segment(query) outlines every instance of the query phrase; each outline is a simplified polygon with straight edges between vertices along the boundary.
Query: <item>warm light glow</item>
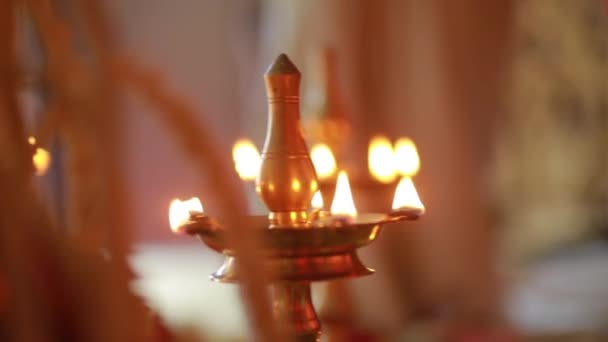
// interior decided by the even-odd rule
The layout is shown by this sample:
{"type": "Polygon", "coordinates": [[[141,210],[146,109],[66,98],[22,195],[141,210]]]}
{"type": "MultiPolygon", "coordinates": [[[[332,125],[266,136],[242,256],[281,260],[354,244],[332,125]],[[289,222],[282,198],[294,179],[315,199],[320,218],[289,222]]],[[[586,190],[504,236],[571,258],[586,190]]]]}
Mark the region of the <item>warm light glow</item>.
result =
{"type": "Polygon", "coordinates": [[[241,179],[246,180],[255,180],[258,176],[261,164],[261,159],[260,154],[257,148],[250,140],[244,139],[240,139],[235,142],[232,152],[235,168],[241,179]]]}
{"type": "Polygon", "coordinates": [[[316,191],[314,190],[318,189],[318,185],[316,180],[312,180],[314,181],[311,181],[310,186],[310,190],[312,191],[316,191]]]}
{"type": "Polygon", "coordinates": [[[338,175],[335,191],[335,193],[330,210],[332,215],[343,216],[349,216],[353,217],[357,215],[357,210],[354,203],[349,183],[348,177],[345,171],[341,171],[338,175]]]}
{"type": "Polygon", "coordinates": [[[171,202],[169,210],[169,221],[172,231],[177,232],[180,225],[184,222],[188,220],[191,212],[203,212],[203,207],[200,201],[196,196],[188,200],[182,201],[178,199],[175,199],[171,202]]]}
{"type": "Polygon", "coordinates": [[[407,208],[412,208],[421,209],[424,213],[424,206],[419,197],[413,182],[411,178],[407,177],[403,177],[398,184],[395,193],[392,206],[392,209],[395,210],[407,208]]]}
{"type": "Polygon", "coordinates": [[[391,142],[385,137],[381,136],[378,136],[373,138],[370,142],[368,153],[368,165],[370,173],[374,178],[383,183],[390,183],[394,181],[396,176],[396,172],[394,162],[394,155],[391,142]]]}
{"type": "Polygon", "coordinates": [[[420,161],[418,152],[415,143],[410,139],[404,137],[397,140],[395,144],[394,153],[394,159],[395,167],[398,173],[404,176],[410,177],[415,176],[418,172],[420,168],[420,161]]]}
{"type": "Polygon", "coordinates": [[[316,171],[317,176],[321,179],[325,179],[330,177],[334,175],[336,171],[336,161],[333,154],[331,150],[327,145],[323,144],[316,144],[312,147],[310,155],[316,171]]]}
{"type": "Polygon", "coordinates": [[[43,148],[37,147],[35,153],[32,157],[32,161],[34,165],[36,171],[36,175],[40,176],[45,174],[49,167],[51,161],[51,157],[50,153],[43,148]]]}
{"type": "Polygon", "coordinates": [[[301,190],[301,184],[299,180],[297,179],[293,179],[291,183],[291,189],[295,192],[300,192],[301,190]]]}
{"type": "Polygon", "coordinates": [[[36,143],[36,138],[33,136],[29,136],[28,139],[28,143],[31,145],[35,145],[36,143]]]}
{"type": "Polygon", "coordinates": [[[317,190],[314,194],[312,199],[311,202],[311,207],[314,209],[322,210],[324,206],[324,204],[322,194],[320,190],[317,190]]]}

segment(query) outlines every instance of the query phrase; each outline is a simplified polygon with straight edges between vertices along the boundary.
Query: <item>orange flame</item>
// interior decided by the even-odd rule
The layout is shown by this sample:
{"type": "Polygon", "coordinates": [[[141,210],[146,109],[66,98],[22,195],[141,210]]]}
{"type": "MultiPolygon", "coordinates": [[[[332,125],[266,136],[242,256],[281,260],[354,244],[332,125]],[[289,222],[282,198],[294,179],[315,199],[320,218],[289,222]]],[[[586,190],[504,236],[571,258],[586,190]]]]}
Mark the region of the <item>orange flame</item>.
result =
{"type": "Polygon", "coordinates": [[[191,199],[183,201],[175,199],[171,202],[169,210],[169,220],[170,226],[173,232],[178,232],[179,226],[189,219],[191,212],[203,212],[203,207],[200,201],[197,197],[192,197],[191,199]]]}
{"type": "Polygon", "coordinates": [[[330,148],[325,144],[315,144],[311,150],[311,158],[315,168],[317,176],[321,179],[326,179],[334,175],[337,169],[336,162],[335,158],[330,148]]]}
{"type": "Polygon", "coordinates": [[[259,174],[261,163],[261,156],[256,146],[248,139],[240,139],[235,142],[232,151],[233,159],[235,164],[235,168],[239,176],[243,180],[255,180],[259,174]]]}
{"type": "Polygon", "coordinates": [[[397,140],[395,144],[394,155],[394,161],[397,172],[403,176],[411,177],[416,175],[420,168],[420,160],[418,152],[415,143],[409,138],[404,137],[397,140]]]}
{"type": "Polygon", "coordinates": [[[385,136],[376,136],[370,141],[368,153],[368,167],[371,174],[375,179],[383,183],[390,183],[394,181],[396,177],[396,172],[394,162],[394,155],[391,142],[385,136]]]}
{"type": "Polygon", "coordinates": [[[397,186],[393,200],[392,209],[395,210],[407,208],[411,208],[420,209],[424,214],[425,208],[419,197],[413,182],[411,178],[407,177],[403,177],[400,181],[397,186]]]}
{"type": "Polygon", "coordinates": [[[348,177],[345,171],[340,171],[338,175],[335,192],[330,211],[332,215],[343,216],[348,216],[353,217],[357,215],[357,210],[354,203],[349,183],[348,177]]]}

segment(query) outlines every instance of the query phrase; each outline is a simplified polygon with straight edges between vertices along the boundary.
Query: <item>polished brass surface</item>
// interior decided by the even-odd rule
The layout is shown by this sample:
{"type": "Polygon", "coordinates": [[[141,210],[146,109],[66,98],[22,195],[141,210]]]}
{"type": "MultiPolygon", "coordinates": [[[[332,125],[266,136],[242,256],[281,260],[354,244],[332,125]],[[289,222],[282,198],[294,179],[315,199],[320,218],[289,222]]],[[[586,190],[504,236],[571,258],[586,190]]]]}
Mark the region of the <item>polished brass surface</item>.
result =
{"type": "Polygon", "coordinates": [[[311,221],[316,221],[314,220],[324,219],[330,216],[331,215],[329,211],[318,209],[313,209],[309,215],[310,222],[311,221]]]}
{"type": "MultiPolygon", "coordinates": [[[[238,220],[251,229],[256,230],[261,234],[264,249],[263,254],[269,257],[294,257],[315,256],[348,253],[366,245],[373,241],[378,235],[380,231],[380,225],[392,219],[382,214],[364,214],[348,220],[346,226],[342,221],[338,224],[330,217],[311,223],[311,229],[290,229],[286,227],[276,227],[280,229],[267,229],[268,223],[263,216],[243,216],[238,220]]],[[[182,230],[192,235],[196,235],[209,247],[221,253],[233,256],[232,250],[225,242],[225,232],[220,226],[200,215],[192,216],[188,222],[184,223],[182,230]]]]}
{"type": "MultiPolygon", "coordinates": [[[[357,255],[357,249],[374,241],[380,232],[382,225],[395,221],[416,219],[418,215],[405,209],[389,214],[360,214],[355,217],[334,217],[328,213],[318,210],[307,216],[312,197],[319,185],[300,127],[299,118],[299,96],[300,72],[283,53],[271,65],[264,76],[268,95],[269,111],[268,130],[262,156],[262,165],[256,184],[257,192],[270,211],[269,216],[242,216],[236,221],[248,229],[258,232],[261,236],[263,261],[276,278],[270,279],[275,319],[294,341],[319,341],[322,327],[312,305],[309,282],[363,276],[374,272],[363,265],[357,255]]],[[[224,263],[210,278],[219,282],[238,282],[239,273],[234,260],[238,257],[226,241],[224,228],[216,221],[202,213],[191,213],[189,220],[179,226],[177,232],[198,236],[208,247],[226,256],[224,263]]]]}
{"type": "Polygon", "coordinates": [[[294,228],[298,228],[307,227],[309,222],[308,214],[306,211],[302,211],[296,210],[298,211],[276,212],[270,212],[268,216],[270,223],[270,228],[280,228],[280,227],[289,229],[294,228]]]}
{"type": "Polygon", "coordinates": [[[400,221],[409,220],[417,220],[423,214],[423,210],[419,208],[402,208],[390,211],[386,220],[386,222],[400,221]]]}
{"type": "MultiPolygon", "coordinates": [[[[356,249],[364,246],[376,239],[380,231],[380,225],[387,217],[381,214],[365,214],[349,220],[346,226],[341,221],[339,225],[329,218],[311,224],[312,229],[290,229],[286,227],[276,227],[279,229],[267,229],[268,223],[264,216],[242,216],[239,221],[262,234],[263,248],[263,253],[266,257],[265,262],[280,281],[318,281],[348,277],[356,277],[371,274],[373,271],[362,264],[356,253],[356,249]]],[[[181,230],[189,234],[196,235],[209,247],[228,256],[220,269],[211,276],[214,280],[222,282],[238,282],[238,272],[233,261],[234,254],[229,246],[225,242],[225,232],[218,224],[201,214],[191,216],[190,220],[183,225],[181,230]]]]}
{"type": "Polygon", "coordinates": [[[259,176],[256,182],[256,190],[270,212],[269,218],[272,226],[306,227],[307,223],[307,210],[313,195],[318,187],[315,171],[300,127],[299,99],[300,73],[285,54],[281,54],[267,70],[264,76],[268,101],[268,129],[262,155],[262,162],[259,176]]]}
{"type": "MultiPolygon", "coordinates": [[[[277,276],[277,280],[287,282],[318,281],[323,281],[341,278],[352,278],[364,276],[374,273],[374,270],[364,266],[355,251],[337,254],[300,257],[270,258],[265,260],[267,266],[269,266],[277,276]]],[[[215,281],[229,283],[235,283],[239,281],[239,272],[232,256],[227,256],[224,261],[223,265],[215,272],[211,275],[211,279],[215,281]]]]}
{"type": "Polygon", "coordinates": [[[295,341],[300,341],[304,342],[313,341],[320,341],[321,333],[321,325],[314,308],[312,304],[310,284],[305,282],[289,282],[273,284],[271,293],[273,301],[273,309],[275,318],[281,327],[287,331],[293,336],[295,341]]]}

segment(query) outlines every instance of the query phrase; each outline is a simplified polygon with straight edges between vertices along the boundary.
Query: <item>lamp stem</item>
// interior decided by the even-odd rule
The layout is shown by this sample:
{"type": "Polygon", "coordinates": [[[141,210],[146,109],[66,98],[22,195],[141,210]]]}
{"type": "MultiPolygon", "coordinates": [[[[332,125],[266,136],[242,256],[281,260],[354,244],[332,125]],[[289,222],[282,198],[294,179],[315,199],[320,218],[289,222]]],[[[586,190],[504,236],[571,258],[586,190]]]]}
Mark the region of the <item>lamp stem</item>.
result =
{"type": "Polygon", "coordinates": [[[321,329],[321,325],[312,303],[310,283],[306,282],[281,282],[272,285],[272,289],[273,309],[275,317],[281,324],[285,331],[293,335],[294,340],[299,342],[320,341],[321,329]]]}

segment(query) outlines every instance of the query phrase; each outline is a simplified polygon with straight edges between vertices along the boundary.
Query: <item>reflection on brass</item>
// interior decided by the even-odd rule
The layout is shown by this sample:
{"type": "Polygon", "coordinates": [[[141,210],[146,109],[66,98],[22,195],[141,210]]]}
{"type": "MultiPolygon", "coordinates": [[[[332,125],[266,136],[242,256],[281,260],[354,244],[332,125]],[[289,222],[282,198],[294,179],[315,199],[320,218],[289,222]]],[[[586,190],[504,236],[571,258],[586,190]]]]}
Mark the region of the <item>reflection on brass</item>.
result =
{"type": "Polygon", "coordinates": [[[325,210],[319,209],[313,209],[310,214],[309,217],[310,221],[312,221],[324,219],[330,216],[330,212],[325,210]]]}
{"type": "Polygon", "coordinates": [[[300,73],[285,54],[281,54],[267,70],[264,76],[268,101],[268,129],[262,155],[262,162],[259,176],[256,182],[256,189],[259,195],[270,211],[269,217],[272,225],[282,225],[305,226],[307,222],[307,210],[313,195],[318,187],[315,171],[306,145],[300,127],[299,101],[300,73]]]}
{"type": "MultiPolygon", "coordinates": [[[[351,252],[370,243],[377,238],[382,224],[386,223],[386,216],[381,214],[364,214],[357,218],[347,225],[338,225],[330,220],[319,220],[309,229],[290,229],[286,227],[276,227],[282,229],[268,229],[268,223],[261,221],[266,218],[262,216],[242,216],[239,221],[251,229],[260,233],[264,249],[263,254],[271,258],[284,258],[307,257],[322,255],[342,254],[351,252]]],[[[224,236],[225,232],[222,228],[214,224],[209,224],[210,220],[202,215],[194,216],[179,229],[193,235],[197,235],[207,245],[229,256],[234,256],[230,246],[226,245],[224,236]]]]}
{"type": "Polygon", "coordinates": [[[319,320],[312,304],[310,285],[303,283],[293,282],[295,283],[283,283],[273,285],[271,293],[273,301],[273,310],[280,327],[296,336],[293,340],[298,341],[319,341],[321,336],[321,328],[319,320]]]}
{"type": "MultiPolygon", "coordinates": [[[[355,252],[338,254],[311,256],[288,258],[268,258],[266,261],[268,266],[279,273],[281,282],[300,282],[323,281],[344,278],[353,278],[368,275],[374,273],[373,269],[365,267],[355,252]]],[[[219,270],[211,275],[211,279],[218,282],[227,283],[234,283],[239,281],[239,273],[234,262],[234,257],[228,256],[219,270]]]]}
{"type": "Polygon", "coordinates": [[[390,211],[385,221],[388,222],[392,222],[410,220],[416,220],[420,218],[424,211],[419,208],[402,208],[390,211]]]}

